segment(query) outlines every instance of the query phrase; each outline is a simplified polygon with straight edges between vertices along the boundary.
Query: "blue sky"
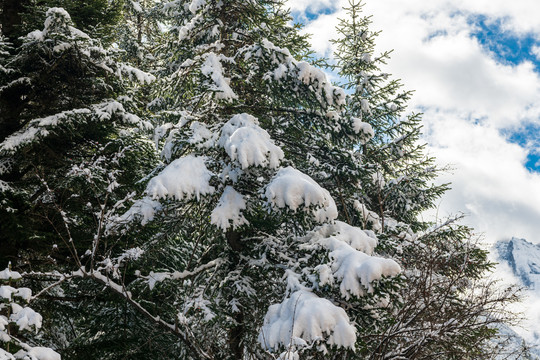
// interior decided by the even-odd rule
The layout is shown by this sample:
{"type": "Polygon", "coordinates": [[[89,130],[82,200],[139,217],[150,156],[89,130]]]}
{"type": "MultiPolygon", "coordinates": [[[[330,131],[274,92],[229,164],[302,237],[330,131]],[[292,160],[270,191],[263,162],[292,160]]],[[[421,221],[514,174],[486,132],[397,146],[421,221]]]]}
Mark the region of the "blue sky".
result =
{"type": "Polygon", "coordinates": [[[520,36],[510,31],[504,29],[503,19],[490,20],[485,15],[478,15],[474,16],[470,16],[469,21],[476,29],[472,34],[488,51],[492,52],[497,61],[510,63],[516,65],[525,61],[530,61],[534,63],[537,71],[540,71],[540,63],[537,58],[533,53],[533,47],[539,45],[534,33],[527,33],[520,36]]]}

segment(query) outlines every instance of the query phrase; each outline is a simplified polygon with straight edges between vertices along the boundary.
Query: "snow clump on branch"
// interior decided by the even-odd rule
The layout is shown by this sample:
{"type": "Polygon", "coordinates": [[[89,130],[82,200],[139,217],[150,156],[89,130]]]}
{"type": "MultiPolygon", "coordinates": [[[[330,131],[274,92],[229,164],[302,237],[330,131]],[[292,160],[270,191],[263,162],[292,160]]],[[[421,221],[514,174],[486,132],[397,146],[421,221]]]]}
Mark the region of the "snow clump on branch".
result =
{"type": "Polygon", "coordinates": [[[354,349],[356,338],[356,331],[344,309],[335,305],[327,299],[321,298],[307,290],[297,290],[281,303],[270,306],[264,320],[264,324],[259,335],[259,341],[263,347],[274,350],[282,346],[288,347],[292,345],[299,346],[305,346],[309,343],[326,338],[326,344],[354,349]]]}
{"type": "Polygon", "coordinates": [[[301,205],[306,210],[314,206],[313,215],[316,221],[321,223],[335,220],[339,214],[334,200],[328,191],[315,182],[311,177],[289,166],[280,170],[266,187],[265,196],[272,206],[280,208],[289,207],[292,211],[296,211],[301,205]]]}
{"type": "Polygon", "coordinates": [[[194,196],[199,200],[201,195],[205,195],[212,194],[215,189],[209,183],[212,174],[206,167],[203,158],[191,155],[177,159],[172,162],[155,177],[149,181],[146,191],[152,198],[161,198],[172,197],[178,200],[189,200],[194,196]]]}
{"type": "Polygon", "coordinates": [[[222,134],[218,144],[222,146],[233,161],[238,161],[243,169],[253,166],[267,166],[271,168],[277,168],[284,156],[283,151],[273,143],[267,131],[259,127],[257,118],[248,114],[242,113],[234,116],[222,127],[222,134]]]}

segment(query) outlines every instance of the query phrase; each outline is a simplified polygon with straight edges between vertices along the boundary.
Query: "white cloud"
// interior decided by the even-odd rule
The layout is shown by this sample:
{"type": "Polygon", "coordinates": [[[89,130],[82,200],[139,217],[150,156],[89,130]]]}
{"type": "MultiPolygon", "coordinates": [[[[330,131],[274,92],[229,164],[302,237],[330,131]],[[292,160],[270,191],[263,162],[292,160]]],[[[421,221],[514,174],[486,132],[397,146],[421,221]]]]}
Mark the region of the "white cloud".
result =
{"type": "Polygon", "coordinates": [[[442,200],[438,215],[446,215],[462,211],[469,216],[464,220],[480,232],[484,232],[489,243],[514,236],[538,242],[540,211],[540,175],[528,171],[524,166],[528,152],[518,145],[509,143],[501,135],[498,129],[488,125],[471,123],[458,113],[455,114],[431,110],[425,114],[426,139],[430,146],[430,150],[437,158],[439,164],[450,164],[454,170],[442,176],[439,181],[452,183],[452,188],[442,200]]]}
{"type": "Polygon", "coordinates": [[[531,53],[538,59],[536,60],[540,60],[540,46],[539,46],[534,45],[533,47],[532,45],[531,53]]]}
{"type": "Polygon", "coordinates": [[[302,12],[309,11],[314,13],[326,8],[333,8],[336,6],[336,2],[332,0],[289,0],[287,3],[288,7],[294,12],[302,12]]]}

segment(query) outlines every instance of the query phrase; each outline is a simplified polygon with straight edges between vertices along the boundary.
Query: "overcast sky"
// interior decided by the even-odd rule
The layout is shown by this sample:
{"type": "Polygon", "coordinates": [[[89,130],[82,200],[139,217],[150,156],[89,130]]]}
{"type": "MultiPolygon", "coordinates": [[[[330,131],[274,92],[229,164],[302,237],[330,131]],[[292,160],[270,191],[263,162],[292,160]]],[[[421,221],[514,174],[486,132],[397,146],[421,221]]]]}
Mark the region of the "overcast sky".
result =
{"type": "MultiPolygon", "coordinates": [[[[429,146],[429,153],[436,156],[440,165],[450,165],[455,169],[441,178],[443,182],[452,182],[452,189],[440,202],[439,215],[463,212],[467,214],[467,222],[485,234],[488,243],[515,236],[540,244],[540,165],[539,161],[540,123],[540,0],[364,0],[364,14],[373,16],[371,30],[383,30],[376,43],[380,51],[394,49],[391,60],[385,70],[400,78],[408,90],[416,90],[409,110],[423,112],[425,140],[429,146]]],[[[313,49],[322,55],[331,56],[332,50],[329,40],[337,36],[335,29],[337,18],[346,16],[341,7],[348,4],[348,0],[288,0],[294,16],[306,24],[305,31],[312,34],[313,49]]]]}

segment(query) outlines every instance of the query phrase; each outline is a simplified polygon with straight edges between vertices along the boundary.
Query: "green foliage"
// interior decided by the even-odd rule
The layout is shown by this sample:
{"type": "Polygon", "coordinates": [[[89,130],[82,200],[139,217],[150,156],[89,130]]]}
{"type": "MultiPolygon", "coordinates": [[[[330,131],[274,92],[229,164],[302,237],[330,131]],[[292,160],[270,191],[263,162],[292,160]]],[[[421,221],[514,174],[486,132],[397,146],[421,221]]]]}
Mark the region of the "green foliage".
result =
{"type": "Polygon", "coordinates": [[[0,217],[0,241],[7,246],[1,262],[14,259],[18,268],[26,271],[24,283],[42,294],[34,301],[46,318],[46,330],[33,338],[59,350],[65,359],[147,359],[222,359],[294,357],[309,359],[368,358],[488,358],[495,353],[489,340],[497,335],[493,326],[512,319],[503,306],[517,299],[513,288],[501,290],[483,278],[493,267],[476,243],[472,231],[453,218],[441,224],[426,223],[419,217],[448,187],[432,184],[440,170],[423,151],[420,115],[404,115],[411,92],[402,91],[400,82],[380,71],[390,53],[374,54],[376,34],[369,30],[369,17],[361,17],[361,5],[351,1],[348,18],[339,23],[335,69],[340,74],[345,91],[328,80],[309,50],[309,44],[279,0],[138,2],[92,1],[34,1],[22,25],[40,29],[46,6],[62,6],[73,13],[73,21],[63,9],[48,9],[44,29],[30,33],[19,47],[0,40],[0,217]],[[292,326],[274,330],[276,313],[289,314],[292,326]],[[154,128],[152,143],[146,136],[154,128]]]}
{"type": "MultiPolygon", "coordinates": [[[[2,241],[16,248],[33,249],[41,253],[58,241],[61,218],[57,210],[62,209],[78,215],[78,226],[74,235],[86,243],[92,239],[87,235],[88,229],[95,222],[94,214],[86,214],[96,205],[86,206],[97,189],[88,186],[88,177],[82,182],[71,176],[76,169],[93,165],[103,165],[102,178],[94,185],[101,189],[103,184],[110,180],[112,168],[122,166],[119,181],[128,180],[147,164],[152,162],[152,157],[140,158],[130,153],[137,152],[150,154],[136,136],[117,136],[122,131],[136,125],[141,120],[125,111],[134,105],[132,101],[124,100],[125,105],[111,100],[125,91],[115,72],[123,71],[96,42],[83,33],[70,29],[69,17],[63,19],[64,13],[52,13],[50,22],[45,30],[31,33],[15,55],[11,56],[9,63],[12,68],[0,92],[0,110],[2,114],[2,162],[4,166],[1,173],[2,180],[11,185],[9,190],[2,193],[2,214],[13,221],[3,222],[2,241]],[[138,169],[130,159],[137,159],[142,167],[138,169]]],[[[121,197],[134,189],[124,190],[117,194],[121,197]]],[[[98,194],[96,200],[101,201],[106,194],[98,194]]]]}

